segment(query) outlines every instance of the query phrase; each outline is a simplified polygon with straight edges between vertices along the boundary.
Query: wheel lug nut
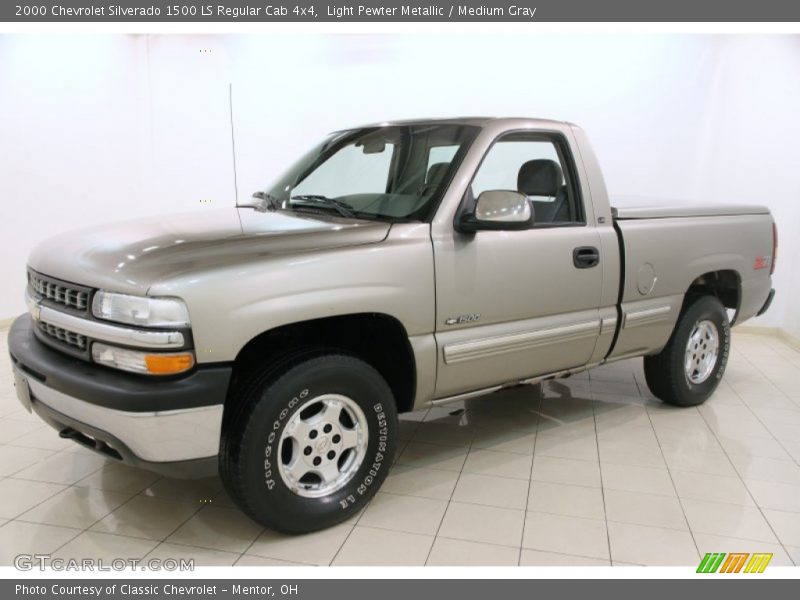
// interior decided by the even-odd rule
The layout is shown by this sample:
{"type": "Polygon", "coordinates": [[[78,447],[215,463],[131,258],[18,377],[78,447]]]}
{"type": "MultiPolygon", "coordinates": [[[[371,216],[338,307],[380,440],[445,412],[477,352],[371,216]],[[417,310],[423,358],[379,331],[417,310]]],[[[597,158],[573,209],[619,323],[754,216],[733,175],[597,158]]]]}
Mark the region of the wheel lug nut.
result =
{"type": "Polygon", "coordinates": [[[313,461],[314,466],[319,466],[319,465],[322,461],[322,459],[318,456],[314,458],[313,461]]]}
{"type": "Polygon", "coordinates": [[[341,441],[341,436],[338,434],[337,434],[333,436],[332,441],[337,444],[341,441]]]}
{"type": "Polygon", "coordinates": [[[304,455],[308,456],[309,455],[312,453],[312,449],[310,446],[306,446],[304,449],[304,455]]]}
{"type": "Polygon", "coordinates": [[[311,430],[309,433],[309,437],[310,439],[314,439],[318,436],[318,432],[315,430],[311,430]]]}
{"type": "Polygon", "coordinates": [[[327,453],[327,457],[330,461],[331,460],[335,457],[336,453],[332,450],[327,453]]]}
{"type": "Polygon", "coordinates": [[[332,425],[330,424],[326,424],[323,429],[324,433],[330,433],[332,429],[332,425]]]}

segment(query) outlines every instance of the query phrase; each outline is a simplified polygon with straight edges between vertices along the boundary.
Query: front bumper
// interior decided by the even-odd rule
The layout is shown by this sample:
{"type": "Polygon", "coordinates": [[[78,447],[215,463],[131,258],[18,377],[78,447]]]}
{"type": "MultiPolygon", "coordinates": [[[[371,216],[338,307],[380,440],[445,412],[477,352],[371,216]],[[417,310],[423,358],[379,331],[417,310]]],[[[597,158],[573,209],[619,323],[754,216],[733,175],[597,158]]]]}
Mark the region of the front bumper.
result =
{"type": "Polygon", "coordinates": [[[219,445],[223,408],[231,373],[231,366],[199,367],[186,376],[165,378],[146,377],[119,372],[74,358],[47,347],[34,336],[32,318],[27,314],[18,318],[10,329],[8,343],[13,365],[28,384],[31,409],[62,434],[104,454],[134,465],[174,476],[199,476],[215,473],[219,445]]]}

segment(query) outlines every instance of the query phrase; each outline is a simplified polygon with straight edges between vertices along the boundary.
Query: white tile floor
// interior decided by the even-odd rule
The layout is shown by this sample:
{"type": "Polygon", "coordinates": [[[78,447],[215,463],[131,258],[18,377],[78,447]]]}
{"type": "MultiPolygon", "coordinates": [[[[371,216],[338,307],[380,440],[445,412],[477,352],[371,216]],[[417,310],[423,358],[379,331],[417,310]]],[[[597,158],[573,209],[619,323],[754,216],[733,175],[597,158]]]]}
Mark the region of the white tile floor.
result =
{"type": "Polygon", "coordinates": [[[263,530],[234,508],[217,479],[189,482],[166,479],[114,463],[68,442],[23,410],[14,397],[4,332],[0,332],[0,564],[9,564],[18,553],[50,553],[63,557],[193,557],[198,565],[334,564],[483,565],[695,565],[706,551],[774,552],[773,565],[794,565],[800,558],[800,352],[775,338],[735,332],[728,372],[717,393],[700,409],[673,409],[654,400],[645,389],[639,359],[610,365],[570,379],[515,390],[403,416],[401,452],[383,489],[363,512],[349,522],[315,534],[292,538],[263,530]]]}

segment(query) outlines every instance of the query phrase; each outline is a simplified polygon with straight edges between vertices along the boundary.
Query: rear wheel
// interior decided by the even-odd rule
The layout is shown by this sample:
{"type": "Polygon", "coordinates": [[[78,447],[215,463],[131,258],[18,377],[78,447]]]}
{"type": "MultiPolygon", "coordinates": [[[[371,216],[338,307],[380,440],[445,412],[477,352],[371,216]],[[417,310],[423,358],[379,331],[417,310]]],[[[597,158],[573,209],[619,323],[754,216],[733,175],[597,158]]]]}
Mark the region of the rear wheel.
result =
{"type": "Polygon", "coordinates": [[[226,422],[223,432],[220,472],[227,491],[244,512],[263,525],[286,533],[303,533],[328,527],[346,519],[361,509],[375,493],[385,478],[393,457],[397,432],[397,415],[392,392],[380,374],[368,364],[352,356],[340,354],[327,354],[303,360],[294,366],[281,371],[256,374],[248,386],[244,388],[236,410],[226,422]]]}
{"type": "Polygon", "coordinates": [[[702,296],[692,301],[683,311],[668,343],[658,355],[644,357],[645,378],[651,393],[666,403],[683,407],[701,405],[715,390],[724,373],[730,347],[730,326],[725,308],[716,297],[702,296]]]}

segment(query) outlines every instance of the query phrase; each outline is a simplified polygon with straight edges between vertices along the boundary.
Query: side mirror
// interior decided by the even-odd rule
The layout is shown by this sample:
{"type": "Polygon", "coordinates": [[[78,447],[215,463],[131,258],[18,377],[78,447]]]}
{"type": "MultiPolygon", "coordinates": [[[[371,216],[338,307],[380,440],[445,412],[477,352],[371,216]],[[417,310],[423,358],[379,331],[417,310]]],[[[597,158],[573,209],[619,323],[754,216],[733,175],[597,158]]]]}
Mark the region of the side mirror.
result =
{"type": "Polygon", "coordinates": [[[534,222],[534,217],[531,205],[526,196],[520,192],[508,190],[488,190],[481,193],[476,202],[474,212],[465,213],[461,215],[456,224],[456,229],[463,233],[471,233],[481,230],[522,230],[530,228],[534,222]]]}

